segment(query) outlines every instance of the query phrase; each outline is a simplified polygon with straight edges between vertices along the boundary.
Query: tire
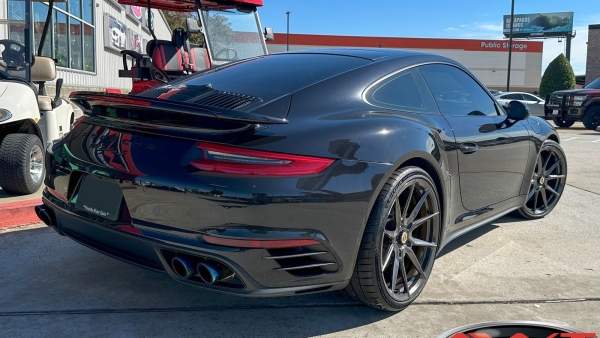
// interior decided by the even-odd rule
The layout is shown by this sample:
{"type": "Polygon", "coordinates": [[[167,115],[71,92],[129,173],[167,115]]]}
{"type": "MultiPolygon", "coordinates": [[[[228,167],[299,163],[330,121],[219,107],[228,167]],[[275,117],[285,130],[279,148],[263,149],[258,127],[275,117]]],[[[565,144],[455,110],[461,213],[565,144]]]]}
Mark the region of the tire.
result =
{"type": "Polygon", "coordinates": [[[36,135],[24,134],[9,134],[4,139],[0,145],[0,185],[5,192],[16,194],[31,194],[39,190],[43,182],[44,176],[44,152],[42,144],[40,140],[36,135]]]}
{"type": "Polygon", "coordinates": [[[596,130],[596,129],[600,124],[600,106],[598,107],[593,107],[588,110],[582,118],[582,121],[586,129],[592,130],[596,130]]]}
{"type": "Polygon", "coordinates": [[[554,123],[557,127],[566,128],[568,128],[572,126],[575,122],[575,120],[566,120],[560,117],[552,117],[552,119],[554,123]]]}
{"type": "Polygon", "coordinates": [[[523,207],[517,210],[517,214],[526,219],[539,219],[544,217],[550,213],[557,204],[561,197],[565,187],[567,178],[567,164],[565,154],[560,145],[556,142],[551,140],[546,140],[542,146],[537,158],[526,201],[523,207]]]}
{"type": "Polygon", "coordinates": [[[344,290],[353,300],[357,300],[369,306],[389,311],[401,311],[413,302],[423,289],[432,270],[439,243],[441,227],[440,202],[435,184],[427,172],[417,167],[408,167],[400,169],[390,177],[379,194],[367,223],[360,246],[357,260],[350,283],[344,290]],[[389,281],[394,280],[394,270],[396,275],[394,286],[389,281]]]}

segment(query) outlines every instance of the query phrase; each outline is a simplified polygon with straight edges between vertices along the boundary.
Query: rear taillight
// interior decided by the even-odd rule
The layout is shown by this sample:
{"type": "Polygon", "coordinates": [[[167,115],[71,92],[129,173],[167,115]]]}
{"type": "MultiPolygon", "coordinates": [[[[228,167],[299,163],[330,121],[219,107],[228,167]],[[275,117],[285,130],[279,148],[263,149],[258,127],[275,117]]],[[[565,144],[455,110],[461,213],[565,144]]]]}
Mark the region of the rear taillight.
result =
{"type": "Polygon", "coordinates": [[[295,155],[263,151],[217,144],[201,142],[196,147],[203,151],[203,158],[191,161],[191,165],[204,171],[243,175],[278,176],[291,176],[316,174],[323,171],[335,161],[331,159],[295,155]]]}

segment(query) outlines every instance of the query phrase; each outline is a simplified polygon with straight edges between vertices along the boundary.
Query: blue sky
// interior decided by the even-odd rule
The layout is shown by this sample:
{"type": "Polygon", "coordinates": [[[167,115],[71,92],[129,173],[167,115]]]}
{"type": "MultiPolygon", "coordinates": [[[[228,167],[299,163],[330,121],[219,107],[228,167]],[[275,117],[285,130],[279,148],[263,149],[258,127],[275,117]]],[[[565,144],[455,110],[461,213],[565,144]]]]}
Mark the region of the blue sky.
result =
{"type": "MultiPolygon", "coordinates": [[[[510,14],[511,0],[436,0],[432,1],[420,0],[375,0],[369,1],[347,0],[263,0],[264,6],[259,11],[263,27],[272,27],[276,33],[286,33],[286,11],[290,11],[290,33],[309,34],[377,36],[409,37],[502,39],[502,16],[510,14]]],[[[574,12],[574,29],[578,34],[572,41],[571,62],[576,74],[585,74],[587,32],[589,24],[600,24],[600,0],[515,0],[515,14],[562,12],[574,12]]],[[[557,38],[544,40],[543,70],[559,53],[564,52],[564,41],[559,43],[557,38]]]]}

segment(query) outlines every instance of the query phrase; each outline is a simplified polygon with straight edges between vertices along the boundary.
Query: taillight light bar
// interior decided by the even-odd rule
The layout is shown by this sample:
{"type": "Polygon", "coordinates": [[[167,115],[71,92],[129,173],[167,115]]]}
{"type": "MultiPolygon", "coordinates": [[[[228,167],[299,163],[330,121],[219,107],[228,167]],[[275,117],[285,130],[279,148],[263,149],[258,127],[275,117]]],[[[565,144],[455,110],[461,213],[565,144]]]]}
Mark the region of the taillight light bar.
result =
{"type": "Polygon", "coordinates": [[[267,249],[286,248],[316,245],[320,243],[317,240],[309,239],[286,239],[278,240],[270,239],[266,240],[246,239],[238,239],[212,236],[208,235],[202,235],[203,238],[207,243],[224,246],[242,248],[258,248],[267,249]]]}
{"type": "Polygon", "coordinates": [[[264,151],[224,145],[205,142],[200,142],[196,147],[203,151],[203,158],[191,161],[191,165],[201,170],[212,172],[245,175],[276,176],[292,176],[316,174],[321,172],[331,165],[335,161],[332,159],[295,155],[264,151]]]}

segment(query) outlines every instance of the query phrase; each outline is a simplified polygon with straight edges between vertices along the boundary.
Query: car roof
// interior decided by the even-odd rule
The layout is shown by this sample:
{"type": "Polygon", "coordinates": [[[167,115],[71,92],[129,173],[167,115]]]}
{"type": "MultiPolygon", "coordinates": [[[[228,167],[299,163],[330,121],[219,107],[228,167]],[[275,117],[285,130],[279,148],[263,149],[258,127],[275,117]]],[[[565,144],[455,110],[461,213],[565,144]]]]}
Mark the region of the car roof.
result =
{"type": "Polygon", "coordinates": [[[323,48],[321,49],[316,49],[298,50],[280,53],[277,54],[322,54],[337,55],[362,58],[371,60],[372,61],[378,61],[410,57],[417,57],[421,56],[428,59],[428,60],[450,62],[456,65],[456,61],[453,60],[440,55],[430,53],[411,50],[399,49],[373,48],[323,48]]]}

